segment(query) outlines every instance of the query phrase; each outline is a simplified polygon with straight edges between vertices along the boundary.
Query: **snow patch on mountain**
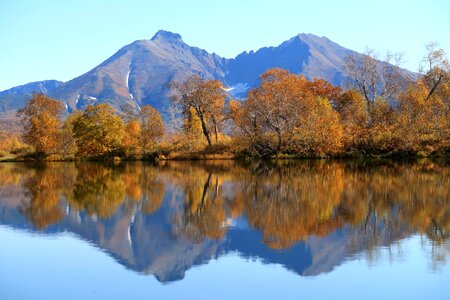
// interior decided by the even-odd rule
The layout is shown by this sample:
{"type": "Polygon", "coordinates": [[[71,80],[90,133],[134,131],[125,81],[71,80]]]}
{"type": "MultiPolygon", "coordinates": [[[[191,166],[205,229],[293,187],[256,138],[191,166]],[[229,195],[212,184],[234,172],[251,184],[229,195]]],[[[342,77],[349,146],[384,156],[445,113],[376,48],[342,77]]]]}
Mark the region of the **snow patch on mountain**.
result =
{"type": "Polygon", "coordinates": [[[246,83],[238,83],[236,84],[231,86],[223,89],[227,92],[232,96],[235,97],[242,97],[249,89],[249,85],[246,83]]]}
{"type": "Polygon", "coordinates": [[[130,69],[127,73],[126,77],[126,81],[125,81],[127,89],[129,89],[129,78],[131,71],[130,69]]]}

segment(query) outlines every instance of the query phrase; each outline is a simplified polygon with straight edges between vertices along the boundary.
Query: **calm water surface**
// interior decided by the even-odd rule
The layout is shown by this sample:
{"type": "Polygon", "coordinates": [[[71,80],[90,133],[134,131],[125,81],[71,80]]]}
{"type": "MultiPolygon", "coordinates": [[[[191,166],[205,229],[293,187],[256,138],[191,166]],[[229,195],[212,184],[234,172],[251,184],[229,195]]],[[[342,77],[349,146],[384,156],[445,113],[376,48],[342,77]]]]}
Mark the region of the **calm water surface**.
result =
{"type": "Polygon", "coordinates": [[[368,162],[286,161],[279,163],[241,163],[227,162],[168,162],[159,164],[129,163],[114,166],[94,163],[54,163],[42,165],[0,163],[0,299],[295,299],[450,299],[450,165],[430,161],[410,162],[368,162]]]}

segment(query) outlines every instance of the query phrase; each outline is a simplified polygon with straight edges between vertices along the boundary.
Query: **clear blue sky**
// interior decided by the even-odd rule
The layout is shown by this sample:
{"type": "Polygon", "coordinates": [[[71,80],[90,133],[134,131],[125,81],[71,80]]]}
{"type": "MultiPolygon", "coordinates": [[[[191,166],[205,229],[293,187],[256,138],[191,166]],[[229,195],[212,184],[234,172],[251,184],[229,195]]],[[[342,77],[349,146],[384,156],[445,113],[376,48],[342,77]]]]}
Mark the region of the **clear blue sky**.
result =
{"type": "Polygon", "coordinates": [[[255,50],[264,46],[275,46],[299,33],[311,33],[321,36],[325,36],[343,46],[361,52],[367,47],[383,52],[388,49],[405,53],[405,67],[416,72],[424,52],[424,44],[429,41],[438,41],[441,47],[450,53],[450,0],[349,1],[249,0],[210,1],[190,0],[181,1],[170,0],[160,1],[144,0],[0,0],[0,90],[33,81],[52,79],[67,81],[88,71],[110,56],[123,46],[139,39],[150,39],[159,28],[180,33],[186,43],[202,48],[228,58],[233,57],[245,50],[255,50]]]}

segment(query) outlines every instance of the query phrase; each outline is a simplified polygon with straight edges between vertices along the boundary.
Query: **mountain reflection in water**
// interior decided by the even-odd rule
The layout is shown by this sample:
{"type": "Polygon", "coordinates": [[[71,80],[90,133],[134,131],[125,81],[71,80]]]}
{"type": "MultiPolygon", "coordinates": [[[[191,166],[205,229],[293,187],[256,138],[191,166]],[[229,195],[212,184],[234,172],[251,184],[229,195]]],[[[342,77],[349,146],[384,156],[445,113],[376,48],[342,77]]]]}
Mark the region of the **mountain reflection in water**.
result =
{"type": "Polygon", "coordinates": [[[415,234],[421,234],[429,243],[430,264],[436,268],[445,263],[449,253],[450,205],[450,169],[448,165],[429,161],[406,163],[388,161],[378,162],[332,162],[320,161],[294,161],[243,163],[231,161],[183,162],[165,162],[155,165],[137,162],[113,166],[96,163],[50,163],[42,165],[0,163],[0,224],[47,234],[69,231],[105,250],[121,264],[140,273],[152,274],[161,282],[183,279],[185,270],[231,252],[247,258],[256,258],[266,263],[276,263],[303,276],[311,276],[330,271],[344,261],[360,253],[366,253],[369,260],[376,260],[377,252],[415,234]]]}

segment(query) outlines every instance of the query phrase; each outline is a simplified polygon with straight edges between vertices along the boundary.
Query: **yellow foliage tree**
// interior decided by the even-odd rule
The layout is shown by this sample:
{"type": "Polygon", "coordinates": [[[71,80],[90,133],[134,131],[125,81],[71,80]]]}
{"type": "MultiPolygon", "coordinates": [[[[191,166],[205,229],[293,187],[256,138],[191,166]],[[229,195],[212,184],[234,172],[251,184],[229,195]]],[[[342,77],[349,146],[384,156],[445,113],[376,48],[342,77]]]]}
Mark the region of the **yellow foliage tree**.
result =
{"type": "Polygon", "coordinates": [[[274,154],[287,153],[318,155],[335,153],[340,151],[341,145],[342,130],[337,112],[332,108],[328,100],[319,95],[338,95],[340,91],[331,89],[322,82],[312,82],[281,69],[271,69],[261,76],[261,85],[250,92],[247,101],[242,104],[235,102],[230,103],[230,115],[233,119],[239,135],[249,141],[249,146],[252,152],[260,156],[269,156],[274,154]]]}
{"type": "Polygon", "coordinates": [[[103,103],[95,105],[88,105],[82,114],[74,121],[73,126],[74,135],[79,155],[83,157],[95,157],[109,155],[113,154],[120,148],[124,134],[124,123],[122,119],[115,114],[114,110],[110,105],[103,103]]]}
{"type": "Polygon", "coordinates": [[[186,114],[185,113],[184,126],[184,130],[190,140],[192,140],[196,142],[200,141],[203,135],[201,122],[195,111],[195,110],[192,106],[186,114]]]}
{"type": "Polygon", "coordinates": [[[139,121],[137,120],[132,120],[128,122],[125,125],[124,135],[122,141],[122,146],[126,155],[135,155],[140,153],[141,151],[141,125],[139,121]]]}
{"type": "Polygon", "coordinates": [[[366,129],[368,118],[367,103],[361,94],[355,90],[349,90],[342,94],[333,101],[333,106],[339,114],[341,123],[343,127],[343,142],[345,151],[350,152],[350,153],[359,149],[365,142],[366,129]]]}
{"type": "Polygon", "coordinates": [[[446,112],[446,107],[444,101],[439,97],[437,93],[428,97],[429,91],[422,81],[420,81],[409,87],[407,91],[399,96],[399,110],[396,121],[396,131],[401,141],[399,145],[403,151],[414,152],[422,150],[425,145],[433,145],[448,138],[448,119],[449,115],[446,112]]]}
{"type": "Polygon", "coordinates": [[[144,155],[148,153],[154,152],[157,145],[161,140],[163,138],[165,130],[163,121],[160,113],[156,109],[149,105],[147,105],[142,107],[139,115],[140,119],[141,138],[141,146],[143,150],[144,155]]]}
{"type": "Polygon", "coordinates": [[[32,99],[27,103],[25,107],[18,112],[24,130],[23,135],[24,141],[34,147],[38,155],[42,156],[46,156],[57,153],[59,149],[60,130],[62,125],[61,121],[64,111],[64,107],[62,103],[56,100],[52,99],[41,93],[38,93],[33,95],[32,99]]]}
{"type": "Polygon", "coordinates": [[[225,98],[226,94],[220,81],[216,80],[203,80],[198,76],[192,76],[182,83],[172,82],[171,86],[174,92],[173,100],[182,106],[185,119],[191,112],[191,108],[193,108],[201,123],[202,131],[209,145],[212,145],[211,131],[215,132],[214,133],[217,142],[221,122],[223,118],[223,111],[225,103],[225,98]]]}
{"type": "Polygon", "coordinates": [[[296,152],[314,156],[322,156],[328,154],[336,154],[340,152],[342,148],[342,141],[343,129],[339,118],[339,114],[333,109],[328,99],[318,97],[310,112],[307,114],[300,116],[300,125],[295,129],[296,134],[294,138],[292,149],[296,152]]]}

